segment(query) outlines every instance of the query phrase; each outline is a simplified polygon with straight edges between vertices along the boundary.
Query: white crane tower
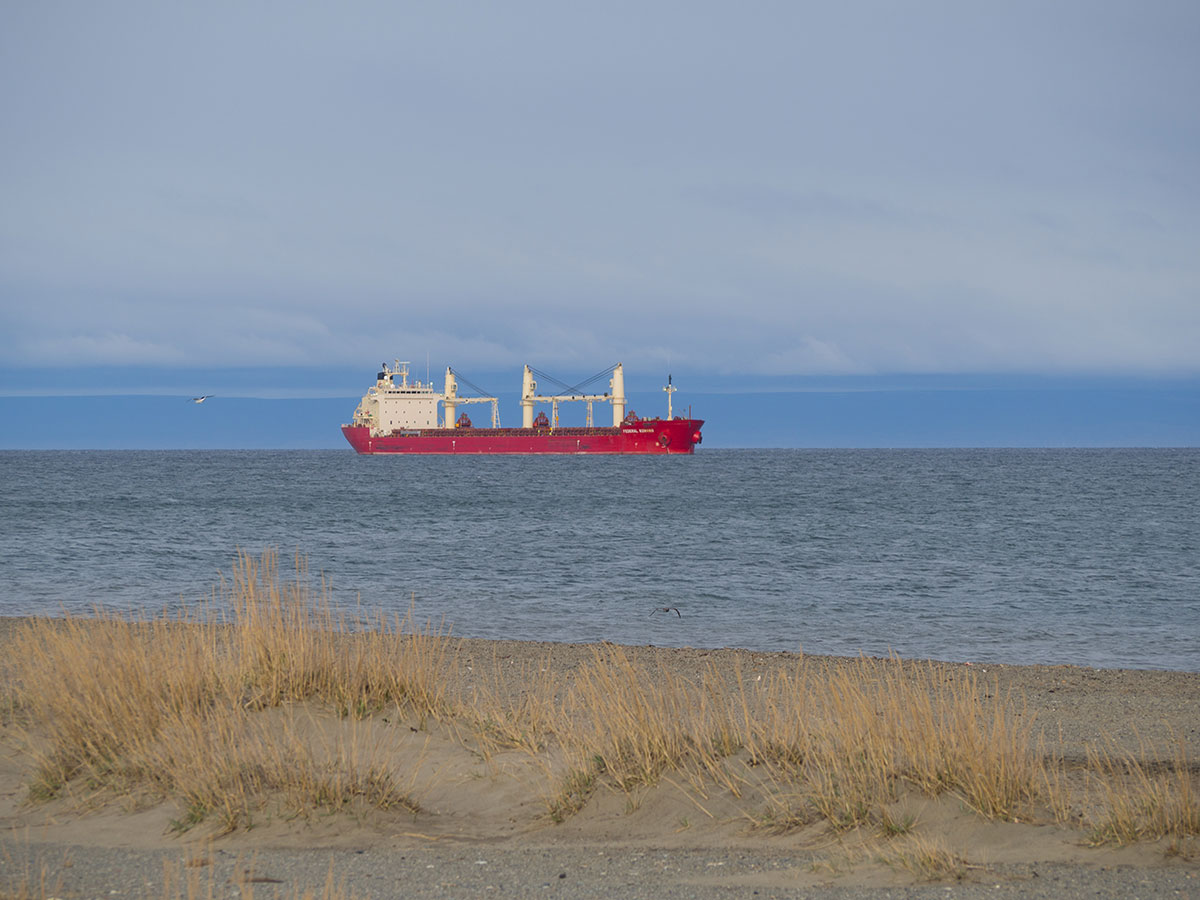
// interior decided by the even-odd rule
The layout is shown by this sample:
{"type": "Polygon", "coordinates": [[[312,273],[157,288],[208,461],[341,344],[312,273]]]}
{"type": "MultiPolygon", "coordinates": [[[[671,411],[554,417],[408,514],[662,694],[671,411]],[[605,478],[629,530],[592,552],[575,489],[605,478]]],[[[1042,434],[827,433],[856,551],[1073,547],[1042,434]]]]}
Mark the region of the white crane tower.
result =
{"type": "Polygon", "coordinates": [[[445,377],[445,384],[442,399],[444,410],[444,428],[456,428],[456,421],[455,414],[459,404],[491,403],[491,410],[492,428],[499,428],[498,399],[490,396],[470,397],[460,397],[457,392],[457,379],[452,369],[447,367],[445,377]]]}

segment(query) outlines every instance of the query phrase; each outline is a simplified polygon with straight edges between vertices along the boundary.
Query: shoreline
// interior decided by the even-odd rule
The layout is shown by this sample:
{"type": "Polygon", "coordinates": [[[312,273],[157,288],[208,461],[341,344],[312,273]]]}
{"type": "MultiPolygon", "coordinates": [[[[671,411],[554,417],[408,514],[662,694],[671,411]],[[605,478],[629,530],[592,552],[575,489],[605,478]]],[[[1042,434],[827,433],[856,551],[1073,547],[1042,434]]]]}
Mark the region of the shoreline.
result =
{"type": "MultiPolygon", "coordinates": [[[[1182,740],[1190,758],[1200,764],[1200,673],[1161,669],[1102,669],[1069,665],[961,663],[906,659],[902,662],[949,672],[968,672],[980,680],[995,682],[1002,694],[1007,692],[1026,704],[1028,714],[1036,716],[1048,740],[1061,733],[1061,749],[1071,757],[1102,736],[1109,736],[1122,748],[1136,752],[1143,742],[1160,746],[1182,740]]],[[[860,657],[812,655],[782,651],[757,651],[738,649],[663,648],[650,645],[617,645],[636,662],[666,668],[677,674],[697,678],[711,665],[731,671],[738,665],[750,680],[775,670],[804,666],[837,668],[855,663],[860,657]]],[[[461,643],[463,659],[488,663],[495,657],[513,661],[549,658],[557,670],[569,672],[589,662],[604,643],[553,643],[464,638],[451,639],[461,643]]]]}
{"type": "MultiPolygon", "coordinates": [[[[461,634],[451,626],[441,634],[449,639],[468,643],[526,645],[552,647],[589,647],[609,644],[625,648],[704,653],[741,653],[768,656],[782,655],[815,659],[888,659],[894,657],[909,662],[919,662],[950,666],[1060,669],[1064,668],[1101,672],[1158,672],[1200,676],[1200,662],[1194,663],[1194,669],[1159,665],[1118,663],[1109,665],[1086,662],[1050,660],[1015,661],[977,657],[968,659],[900,654],[890,649],[859,650],[855,652],[808,652],[802,645],[795,648],[765,648],[737,645],[658,643],[641,640],[633,642],[603,638],[557,638],[493,637],[461,634]]],[[[39,619],[58,620],[66,618],[83,619],[93,618],[95,610],[91,608],[81,611],[64,610],[54,614],[0,614],[0,638],[17,623],[39,619]]],[[[101,607],[102,613],[127,620],[154,619],[162,610],[137,608],[101,607]]],[[[432,619],[424,621],[424,627],[431,627],[436,624],[432,619]]]]}

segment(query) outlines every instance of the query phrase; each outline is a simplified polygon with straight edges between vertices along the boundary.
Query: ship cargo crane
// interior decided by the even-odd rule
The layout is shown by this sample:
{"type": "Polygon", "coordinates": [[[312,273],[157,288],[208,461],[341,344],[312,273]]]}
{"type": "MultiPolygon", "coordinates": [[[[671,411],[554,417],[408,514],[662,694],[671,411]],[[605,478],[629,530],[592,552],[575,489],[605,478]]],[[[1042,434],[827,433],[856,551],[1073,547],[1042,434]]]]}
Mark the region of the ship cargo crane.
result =
{"type": "Polygon", "coordinates": [[[575,386],[569,386],[544,372],[535,371],[539,377],[552,382],[562,389],[562,393],[551,395],[537,394],[537,383],[534,379],[535,370],[526,364],[524,370],[521,405],[522,411],[523,427],[532,428],[534,424],[534,406],[540,402],[549,402],[552,406],[551,426],[557,428],[559,424],[558,407],[559,402],[587,402],[586,428],[594,427],[593,416],[593,403],[598,402],[611,402],[613,413],[613,427],[619,427],[625,415],[625,396],[622,363],[617,364],[594,375],[575,386]],[[602,394],[588,394],[583,391],[593,383],[610,375],[609,392],[602,394]]]}
{"type": "Polygon", "coordinates": [[[466,386],[482,395],[486,393],[450,367],[446,368],[445,387],[442,399],[444,410],[444,427],[449,428],[457,427],[455,416],[457,405],[481,403],[491,403],[491,428],[499,428],[498,399],[492,396],[464,397],[457,394],[458,381],[462,381],[466,386]]]}

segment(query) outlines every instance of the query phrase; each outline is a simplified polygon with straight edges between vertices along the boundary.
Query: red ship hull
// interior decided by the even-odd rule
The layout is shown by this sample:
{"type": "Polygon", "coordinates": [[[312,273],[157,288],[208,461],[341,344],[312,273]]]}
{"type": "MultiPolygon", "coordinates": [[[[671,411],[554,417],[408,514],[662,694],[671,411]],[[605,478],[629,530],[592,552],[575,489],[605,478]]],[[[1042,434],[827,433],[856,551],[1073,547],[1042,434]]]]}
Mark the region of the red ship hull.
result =
{"type": "Polygon", "coordinates": [[[373,437],[366,426],[342,425],[342,431],[351,445],[359,454],[691,454],[701,439],[702,420],[676,418],[642,420],[616,427],[504,428],[444,428],[412,430],[373,437]]]}

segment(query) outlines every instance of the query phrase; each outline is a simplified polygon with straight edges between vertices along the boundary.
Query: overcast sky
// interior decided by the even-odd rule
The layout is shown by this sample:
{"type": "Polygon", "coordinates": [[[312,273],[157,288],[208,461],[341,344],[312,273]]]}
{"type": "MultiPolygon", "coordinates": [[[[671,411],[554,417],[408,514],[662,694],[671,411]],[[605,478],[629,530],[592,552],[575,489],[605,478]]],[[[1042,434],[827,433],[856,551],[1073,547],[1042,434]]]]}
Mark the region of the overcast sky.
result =
{"type": "Polygon", "coordinates": [[[621,3],[209,3],[39,2],[3,4],[0,25],[0,355],[9,367],[87,363],[210,367],[288,364],[372,367],[395,356],[477,372],[532,365],[586,375],[609,364],[735,374],[1014,373],[1197,374],[1200,359],[1200,3],[1151,2],[621,3]]]}

